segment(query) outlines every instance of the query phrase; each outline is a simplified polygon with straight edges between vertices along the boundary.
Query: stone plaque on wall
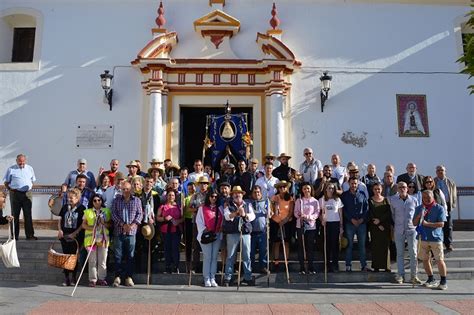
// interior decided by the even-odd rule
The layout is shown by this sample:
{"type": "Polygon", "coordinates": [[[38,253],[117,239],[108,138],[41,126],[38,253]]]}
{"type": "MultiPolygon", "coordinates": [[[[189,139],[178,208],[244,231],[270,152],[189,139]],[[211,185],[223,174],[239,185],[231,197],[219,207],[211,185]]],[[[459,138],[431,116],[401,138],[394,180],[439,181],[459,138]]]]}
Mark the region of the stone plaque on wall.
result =
{"type": "Polygon", "coordinates": [[[78,125],[76,132],[76,148],[93,148],[95,149],[100,148],[113,148],[114,126],[110,125],[78,125]]]}

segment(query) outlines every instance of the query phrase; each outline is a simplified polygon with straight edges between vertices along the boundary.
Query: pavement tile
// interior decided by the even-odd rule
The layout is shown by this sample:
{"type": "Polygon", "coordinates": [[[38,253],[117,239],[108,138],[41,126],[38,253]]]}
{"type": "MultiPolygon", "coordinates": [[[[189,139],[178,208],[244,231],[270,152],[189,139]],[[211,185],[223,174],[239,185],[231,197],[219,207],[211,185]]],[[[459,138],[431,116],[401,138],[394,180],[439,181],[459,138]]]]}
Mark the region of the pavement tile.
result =
{"type": "Polygon", "coordinates": [[[437,314],[437,313],[421,304],[414,302],[378,302],[376,303],[387,311],[392,314],[409,315],[422,315],[426,314],[433,315],[437,314]]]}
{"type": "Polygon", "coordinates": [[[362,314],[366,315],[371,314],[390,314],[387,311],[375,303],[336,303],[335,305],[341,312],[342,313],[346,315],[354,314],[355,315],[362,314]]]}
{"type": "Polygon", "coordinates": [[[269,306],[272,312],[272,314],[290,314],[294,315],[303,314],[319,314],[319,311],[311,304],[270,304],[269,306]]]}
{"type": "Polygon", "coordinates": [[[178,308],[179,304],[133,304],[128,310],[127,314],[158,314],[162,315],[175,314],[178,308]]]}
{"type": "Polygon", "coordinates": [[[223,304],[180,304],[176,312],[177,315],[186,315],[190,314],[197,315],[206,315],[211,314],[215,315],[220,314],[224,314],[223,311],[223,304]]]}
{"type": "Polygon", "coordinates": [[[224,314],[227,315],[259,315],[272,314],[272,312],[268,304],[225,304],[224,307],[224,314]]]}
{"type": "Polygon", "coordinates": [[[470,299],[472,300],[461,300],[441,301],[436,301],[440,304],[444,306],[454,310],[461,314],[474,314],[474,299],[470,299]]]}

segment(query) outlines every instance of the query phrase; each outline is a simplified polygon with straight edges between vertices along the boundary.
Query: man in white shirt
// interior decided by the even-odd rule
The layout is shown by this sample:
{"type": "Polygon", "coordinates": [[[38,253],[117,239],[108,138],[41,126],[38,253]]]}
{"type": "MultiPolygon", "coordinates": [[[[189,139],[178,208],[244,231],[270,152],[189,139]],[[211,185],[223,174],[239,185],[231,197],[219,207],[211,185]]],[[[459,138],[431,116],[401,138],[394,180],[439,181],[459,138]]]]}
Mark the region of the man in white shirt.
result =
{"type": "Polygon", "coordinates": [[[299,168],[299,172],[303,175],[304,182],[309,182],[313,186],[315,181],[323,176],[323,168],[322,164],[320,160],[315,159],[312,148],[304,148],[304,153],[305,161],[302,162],[299,168]]]}
{"type": "Polygon", "coordinates": [[[332,166],[332,177],[337,179],[338,180],[340,185],[342,186],[345,180],[346,174],[346,168],[340,164],[341,162],[340,156],[337,154],[333,154],[331,158],[332,166]]]}
{"type": "Polygon", "coordinates": [[[277,178],[272,175],[273,169],[273,164],[270,162],[266,162],[265,165],[264,172],[265,170],[265,175],[256,180],[256,185],[260,186],[262,191],[262,195],[263,199],[270,198],[277,193],[276,188],[273,186],[279,182],[278,178],[277,178]]]}
{"type": "Polygon", "coordinates": [[[108,188],[107,189],[102,195],[102,197],[104,201],[105,207],[111,209],[111,208],[113,201],[118,194],[121,194],[121,188],[123,181],[124,183],[125,178],[124,174],[121,172],[117,172],[115,176],[114,181],[115,185],[108,188]]]}

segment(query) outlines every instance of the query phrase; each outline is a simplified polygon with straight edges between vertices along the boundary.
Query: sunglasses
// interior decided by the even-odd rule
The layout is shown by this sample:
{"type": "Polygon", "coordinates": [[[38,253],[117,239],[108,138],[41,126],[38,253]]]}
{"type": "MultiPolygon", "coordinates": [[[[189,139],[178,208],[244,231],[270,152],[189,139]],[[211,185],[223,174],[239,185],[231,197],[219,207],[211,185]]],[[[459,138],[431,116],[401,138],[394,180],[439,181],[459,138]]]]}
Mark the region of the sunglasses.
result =
{"type": "Polygon", "coordinates": [[[102,202],[102,200],[100,199],[93,199],[93,202],[102,202]]]}
{"type": "Polygon", "coordinates": [[[426,181],[426,183],[433,183],[433,181],[429,180],[431,181],[426,181]]]}
{"type": "Polygon", "coordinates": [[[415,188],[415,186],[408,186],[408,188],[415,188]]]}
{"type": "Polygon", "coordinates": [[[217,198],[219,196],[215,195],[211,195],[210,198],[217,198]]]}
{"type": "Polygon", "coordinates": [[[305,155],[312,155],[312,152],[307,152],[305,153],[303,154],[305,155]]]}

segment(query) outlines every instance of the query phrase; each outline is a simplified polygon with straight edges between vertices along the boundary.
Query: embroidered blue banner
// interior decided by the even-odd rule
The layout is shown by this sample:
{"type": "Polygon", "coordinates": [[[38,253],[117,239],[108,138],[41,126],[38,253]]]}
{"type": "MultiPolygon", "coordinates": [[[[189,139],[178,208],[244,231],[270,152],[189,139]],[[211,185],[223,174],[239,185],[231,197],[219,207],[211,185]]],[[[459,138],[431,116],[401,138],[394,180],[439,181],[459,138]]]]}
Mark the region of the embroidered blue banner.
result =
{"type": "Polygon", "coordinates": [[[228,145],[236,160],[245,159],[245,152],[246,150],[243,142],[242,137],[247,131],[247,126],[244,114],[231,114],[229,120],[225,120],[225,115],[209,115],[209,137],[213,144],[211,148],[212,156],[211,156],[213,168],[216,168],[221,159],[226,156],[226,149],[228,145]]]}

